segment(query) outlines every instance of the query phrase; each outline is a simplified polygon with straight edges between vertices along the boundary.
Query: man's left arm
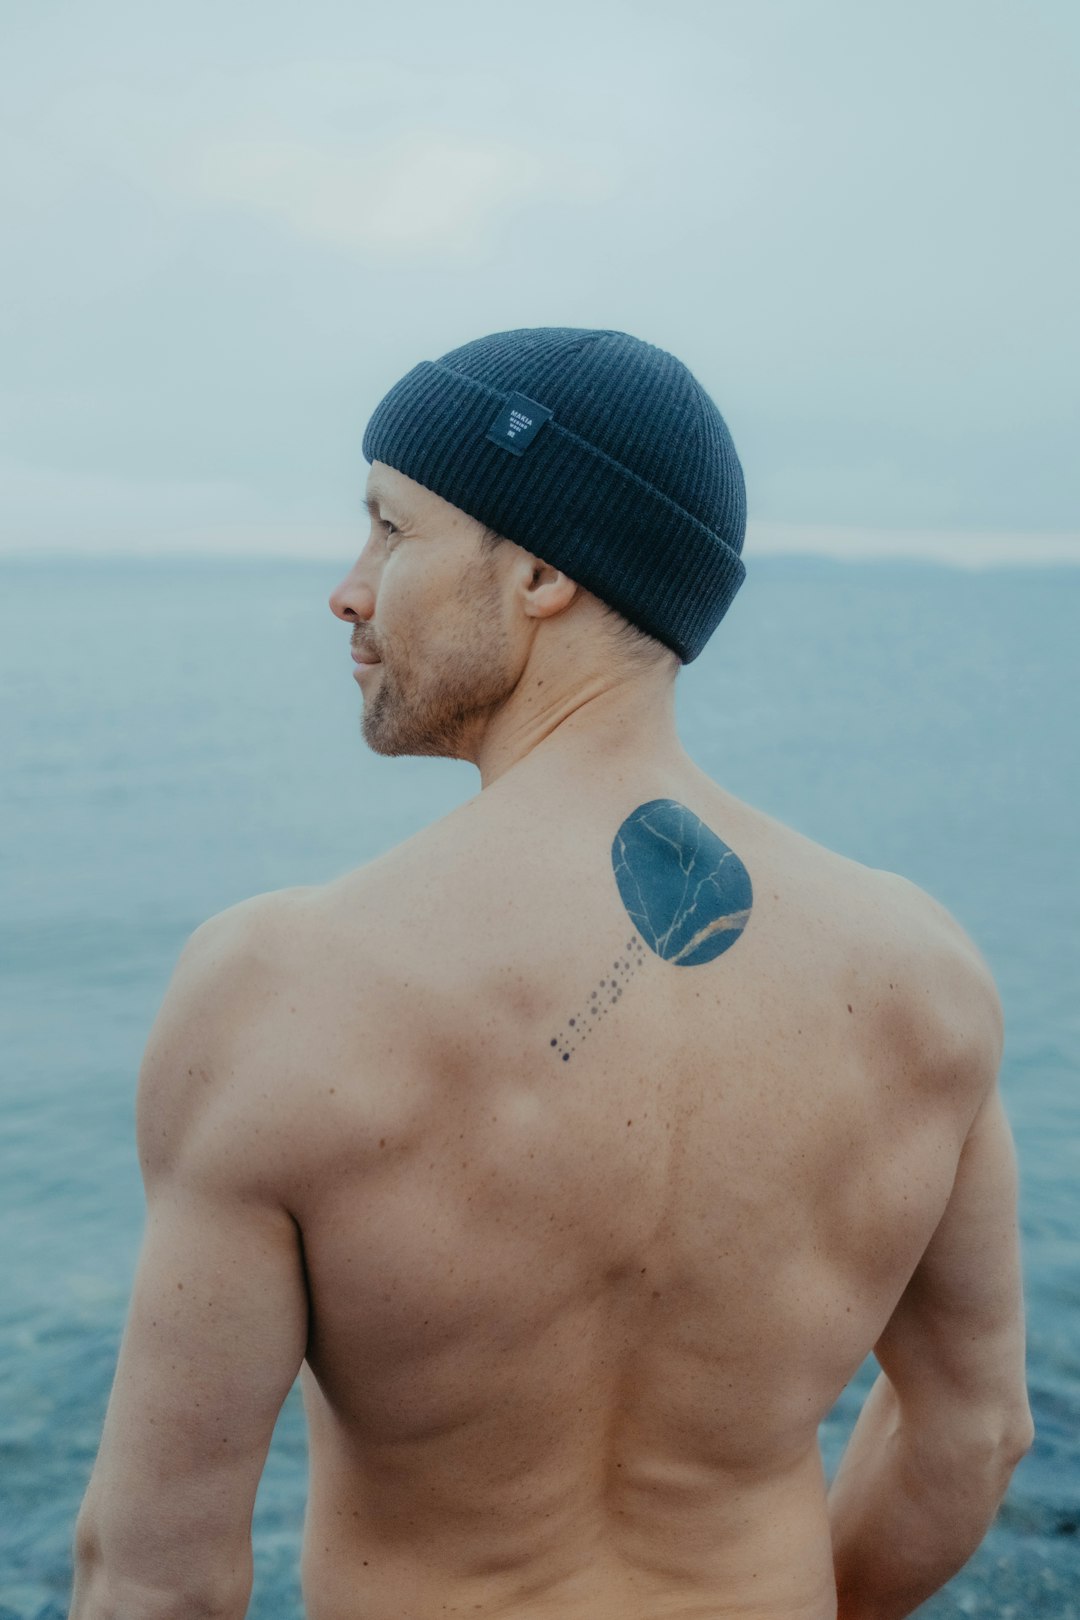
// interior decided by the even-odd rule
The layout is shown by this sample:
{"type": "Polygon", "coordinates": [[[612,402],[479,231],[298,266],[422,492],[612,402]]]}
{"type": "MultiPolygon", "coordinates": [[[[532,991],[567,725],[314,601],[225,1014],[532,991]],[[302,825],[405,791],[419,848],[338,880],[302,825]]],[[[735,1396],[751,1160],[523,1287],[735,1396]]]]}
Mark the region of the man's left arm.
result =
{"type": "Polygon", "coordinates": [[[250,947],[253,913],[243,906],[198,929],[182,955],[149,1042],[140,1077],[138,1138],[147,1198],[146,1232],[99,1453],[76,1528],[76,1570],[71,1620],[130,1614],[160,1620],[195,1614],[241,1620],[251,1588],[251,1520],[255,1494],[279,1410],[299,1370],[307,1340],[307,1299],[298,1228],[264,1178],[257,1151],[259,1090],[245,1097],[245,1044],[258,1063],[262,960],[250,947]]]}

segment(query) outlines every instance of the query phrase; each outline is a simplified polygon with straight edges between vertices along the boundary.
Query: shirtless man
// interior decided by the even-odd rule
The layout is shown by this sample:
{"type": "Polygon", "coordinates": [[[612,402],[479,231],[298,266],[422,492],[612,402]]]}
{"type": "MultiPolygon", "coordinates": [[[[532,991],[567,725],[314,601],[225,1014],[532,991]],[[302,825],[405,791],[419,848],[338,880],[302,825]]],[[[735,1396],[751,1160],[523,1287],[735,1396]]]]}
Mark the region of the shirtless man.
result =
{"type": "Polygon", "coordinates": [[[1002,1044],[1001,1008],[987,967],[957,923],[915,886],[826,850],[731,795],[696,768],[675,735],[674,685],[738,590],[745,508],[740,469],[717,407],[673,357],[619,333],[541,329],[484,338],[407,374],[368,424],[370,538],[330,604],[349,629],[367,742],[380,753],[463,757],[480,769],[480,794],[386,855],[326,886],[261,895],[206,922],[187,944],[148,1045],[140,1080],[137,1130],[149,1204],[146,1237],[102,1445],[77,1528],[76,1620],[242,1617],[250,1595],[252,1503],[279,1408],[302,1372],[312,1459],[303,1571],[309,1620],[834,1620],[899,1620],[955,1573],[980,1541],[1033,1434],[1025,1388],[1013,1146],[995,1082],[1002,1044]],[[831,1490],[822,1476],[818,1424],[871,1350],[881,1366],[831,1490]]]}

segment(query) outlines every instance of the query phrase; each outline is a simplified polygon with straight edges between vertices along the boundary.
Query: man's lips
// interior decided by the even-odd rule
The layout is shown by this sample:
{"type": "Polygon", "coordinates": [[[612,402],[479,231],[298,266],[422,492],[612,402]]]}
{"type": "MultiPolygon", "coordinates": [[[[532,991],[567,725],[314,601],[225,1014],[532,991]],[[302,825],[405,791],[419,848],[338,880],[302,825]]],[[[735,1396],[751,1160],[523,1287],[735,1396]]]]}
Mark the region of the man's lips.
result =
{"type": "Polygon", "coordinates": [[[351,650],[351,655],[354,662],[359,665],[371,665],[381,661],[368,651],[364,649],[353,647],[351,650]]]}

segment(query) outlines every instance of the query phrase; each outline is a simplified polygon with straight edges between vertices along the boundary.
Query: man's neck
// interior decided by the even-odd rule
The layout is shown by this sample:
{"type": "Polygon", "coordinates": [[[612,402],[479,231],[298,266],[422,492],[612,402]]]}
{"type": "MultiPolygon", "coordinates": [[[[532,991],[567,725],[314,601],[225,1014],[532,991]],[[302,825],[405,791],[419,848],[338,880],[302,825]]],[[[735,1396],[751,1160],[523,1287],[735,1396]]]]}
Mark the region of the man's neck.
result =
{"type": "Polygon", "coordinates": [[[675,728],[674,680],[653,670],[630,676],[592,675],[569,690],[552,685],[546,694],[534,681],[518,703],[511,703],[493,719],[477,743],[472,759],[480,771],[482,791],[529,760],[548,769],[556,765],[593,770],[616,770],[621,762],[644,756],[686,763],[686,757],[675,728]]]}

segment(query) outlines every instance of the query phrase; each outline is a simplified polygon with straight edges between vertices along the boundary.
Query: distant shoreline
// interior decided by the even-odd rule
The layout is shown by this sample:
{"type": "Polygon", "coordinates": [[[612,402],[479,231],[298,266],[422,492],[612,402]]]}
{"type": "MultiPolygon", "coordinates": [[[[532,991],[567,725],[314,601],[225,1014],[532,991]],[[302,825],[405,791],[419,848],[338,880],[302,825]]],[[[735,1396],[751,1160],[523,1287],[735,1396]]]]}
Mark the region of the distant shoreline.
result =
{"type": "MultiPolygon", "coordinates": [[[[973,574],[1012,572],[1047,574],[1080,571],[1080,539],[1074,551],[1026,556],[1014,554],[961,556],[956,554],[934,555],[921,551],[908,556],[899,551],[869,550],[864,554],[805,549],[746,548],[742,554],[749,570],[821,572],[849,569],[899,568],[905,571],[929,570],[973,574]]],[[[363,536],[358,532],[352,549],[305,554],[276,550],[198,551],[87,551],[46,548],[0,549],[0,569],[22,570],[55,565],[93,569],[160,567],[183,568],[275,566],[303,568],[340,564],[363,547],[363,536]]]]}

